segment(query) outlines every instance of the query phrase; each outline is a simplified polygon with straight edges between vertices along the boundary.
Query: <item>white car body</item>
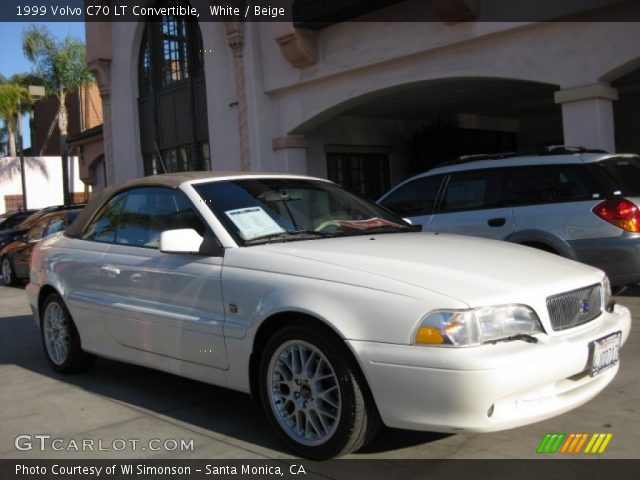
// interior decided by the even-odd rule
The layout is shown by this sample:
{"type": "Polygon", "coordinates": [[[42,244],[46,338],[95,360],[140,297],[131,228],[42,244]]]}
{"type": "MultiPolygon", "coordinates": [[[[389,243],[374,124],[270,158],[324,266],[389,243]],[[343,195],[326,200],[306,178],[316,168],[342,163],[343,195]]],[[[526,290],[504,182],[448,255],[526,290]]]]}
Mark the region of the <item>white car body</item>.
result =
{"type": "Polygon", "coordinates": [[[549,296],[604,282],[602,271],[525,247],[484,239],[426,233],[373,234],[240,247],[198,196],[193,187],[199,183],[237,178],[223,175],[216,178],[188,178],[178,186],[190,198],[224,247],[223,257],[213,257],[166,253],[153,249],[93,242],[60,234],[42,241],[33,255],[31,277],[26,293],[38,325],[44,294],[55,291],[62,297],[75,323],[85,352],[149,367],[248,393],[252,391],[250,360],[259,328],[277,315],[305,315],[323,322],[342,339],[354,356],[368,384],[383,423],[391,427],[447,432],[503,430],[546,419],[581,405],[599,393],[615,377],[619,363],[593,377],[589,375],[591,343],[619,331],[622,345],[630,334],[631,316],[628,309],[618,304],[588,323],[558,332],[551,327],[546,301],[549,296]],[[525,304],[536,312],[545,332],[536,334],[537,344],[516,340],[461,347],[414,345],[413,338],[418,326],[427,313],[443,309],[462,310],[483,305],[525,304]],[[116,274],[128,281],[123,291],[105,293],[101,284],[116,274]],[[150,292],[144,282],[154,286],[150,292]]]}

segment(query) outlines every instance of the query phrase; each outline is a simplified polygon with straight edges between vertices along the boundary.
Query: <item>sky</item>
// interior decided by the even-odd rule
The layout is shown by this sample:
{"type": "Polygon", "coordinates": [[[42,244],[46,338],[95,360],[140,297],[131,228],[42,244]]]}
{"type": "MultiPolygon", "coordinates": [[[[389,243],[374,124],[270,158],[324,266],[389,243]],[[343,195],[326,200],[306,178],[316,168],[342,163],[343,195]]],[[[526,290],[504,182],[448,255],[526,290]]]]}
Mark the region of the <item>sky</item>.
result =
{"type": "MultiPolygon", "coordinates": [[[[33,23],[40,25],[46,25],[60,41],[68,35],[70,35],[85,42],[85,24],[82,22],[52,22],[48,23],[40,22],[10,22],[0,22],[0,44],[2,51],[0,55],[0,73],[7,78],[16,73],[24,72],[28,72],[32,70],[32,65],[24,56],[22,50],[22,33],[25,28],[33,23]]],[[[30,144],[30,138],[28,124],[28,120],[25,116],[22,123],[24,135],[23,145],[26,149],[30,144]]]]}

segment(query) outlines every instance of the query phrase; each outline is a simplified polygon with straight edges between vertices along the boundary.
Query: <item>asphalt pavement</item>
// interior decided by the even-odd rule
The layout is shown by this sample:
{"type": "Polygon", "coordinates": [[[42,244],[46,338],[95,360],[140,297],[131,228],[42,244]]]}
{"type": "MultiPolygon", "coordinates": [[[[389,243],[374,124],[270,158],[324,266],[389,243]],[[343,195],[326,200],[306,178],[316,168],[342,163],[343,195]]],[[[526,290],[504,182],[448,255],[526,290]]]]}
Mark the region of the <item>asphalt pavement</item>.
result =
{"type": "MultiPolygon", "coordinates": [[[[58,375],[48,367],[41,346],[39,334],[28,306],[23,288],[0,287],[0,458],[25,459],[137,458],[142,459],[197,458],[220,459],[282,459],[293,457],[277,440],[270,430],[258,404],[247,395],[185,379],[172,375],[107,359],[98,359],[91,372],[74,375],[58,375]]],[[[617,301],[630,307],[635,318],[631,336],[621,353],[621,369],[612,384],[594,400],[564,415],[532,425],[512,430],[486,434],[461,433],[454,435],[386,429],[365,450],[352,454],[351,458],[380,459],[526,459],[541,458],[535,451],[546,433],[554,432],[613,433],[612,439],[603,454],[583,455],[579,458],[640,458],[640,288],[634,287],[622,292],[616,297],[617,301]]]]}

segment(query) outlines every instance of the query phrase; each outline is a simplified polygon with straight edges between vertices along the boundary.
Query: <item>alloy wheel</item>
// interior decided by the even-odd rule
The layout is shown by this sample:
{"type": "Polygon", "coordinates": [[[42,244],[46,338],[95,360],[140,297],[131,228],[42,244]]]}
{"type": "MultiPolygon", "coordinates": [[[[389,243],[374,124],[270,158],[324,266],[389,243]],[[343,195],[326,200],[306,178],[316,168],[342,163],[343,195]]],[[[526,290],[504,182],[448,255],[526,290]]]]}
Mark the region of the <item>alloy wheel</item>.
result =
{"type": "Polygon", "coordinates": [[[47,305],[43,318],[43,333],[45,346],[48,356],[54,364],[59,366],[65,363],[68,358],[71,338],[71,334],[69,321],[62,307],[56,302],[52,302],[47,305]]]}
{"type": "Polygon", "coordinates": [[[13,281],[13,276],[9,259],[5,257],[2,262],[2,274],[3,282],[7,285],[11,285],[13,281]]]}
{"type": "Polygon", "coordinates": [[[330,439],[338,427],[341,411],[341,396],[338,378],[333,367],[322,351],[312,344],[299,340],[292,340],[284,343],[275,351],[271,358],[266,379],[271,408],[283,431],[295,441],[307,446],[320,445],[330,439]]]}

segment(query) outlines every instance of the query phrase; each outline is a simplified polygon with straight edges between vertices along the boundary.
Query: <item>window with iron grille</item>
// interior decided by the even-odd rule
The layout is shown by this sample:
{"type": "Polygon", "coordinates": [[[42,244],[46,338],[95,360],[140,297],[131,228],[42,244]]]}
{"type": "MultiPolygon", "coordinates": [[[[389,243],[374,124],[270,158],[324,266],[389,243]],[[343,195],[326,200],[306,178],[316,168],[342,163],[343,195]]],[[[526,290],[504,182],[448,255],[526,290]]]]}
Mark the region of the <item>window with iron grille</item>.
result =
{"type": "MultiPolygon", "coordinates": [[[[145,175],[168,172],[203,170],[211,170],[211,160],[209,154],[207,116],[202,39],[198,23],[178,16],[159,16],[146,24],[140,49],[138,69],[140,136],[145,175]]],[[[155,3],[154,7],[189,6],[185,0],[162,0],[155,3]]]]}
{"type": "Polygon", "coordinates": [[[375,200],[389,189],[389,159],[387,154],[381,153],[327,153],[327,171],[328,179],[355,193],[370,199],[375,200]]]}

